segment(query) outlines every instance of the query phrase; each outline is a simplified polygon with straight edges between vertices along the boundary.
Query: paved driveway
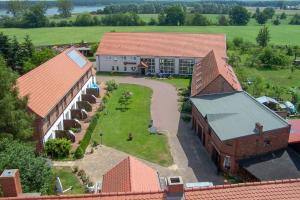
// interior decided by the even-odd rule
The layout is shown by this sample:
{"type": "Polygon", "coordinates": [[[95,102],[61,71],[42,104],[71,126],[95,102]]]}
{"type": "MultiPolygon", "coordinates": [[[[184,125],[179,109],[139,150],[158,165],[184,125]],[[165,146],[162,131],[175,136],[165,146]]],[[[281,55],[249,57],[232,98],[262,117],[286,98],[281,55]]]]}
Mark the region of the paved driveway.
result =
{"type": "MultiPolygon", "coordinates": [[[[172,156],[175,164],[168,169],[175,174],[172,175],[178,175],[182,176],[185,182],[208,181],[214,182],[214,184],[223,184],[223,178],[217,175],[217,169],[210,159],[205,149],[201,144],[199,139],[193,131],[192,131],[190,123],[188,124],[180,120],[180,113],[178,110],[178,95],[175,87],[167,83],[159,82],[161,81],[147,79],[142,77],[124,76],[97,76],[98,81],[106,81],[110,79],[114,79],[120,83],[125,83],[136,84],[150,87],[153,91],[151,110],[151,114],[154,125],[160,130],[166,131],[168,136],[172,156]]],[[[163,174],[168,175],[171,173],[169,172],[162,171],[163,174]]],[[[161,169],[156,169],[160,172],[161,169]]]]}

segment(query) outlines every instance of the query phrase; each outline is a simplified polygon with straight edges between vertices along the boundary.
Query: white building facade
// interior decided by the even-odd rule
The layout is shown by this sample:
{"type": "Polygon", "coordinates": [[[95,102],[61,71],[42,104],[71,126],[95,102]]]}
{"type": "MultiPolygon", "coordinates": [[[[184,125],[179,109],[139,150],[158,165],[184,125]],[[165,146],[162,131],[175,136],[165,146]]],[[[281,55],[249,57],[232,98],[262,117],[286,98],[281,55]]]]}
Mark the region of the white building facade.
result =
{"type": "Polygon", "coordinates": [[[158,74],[181,75],[185,76],[192,75],[194,64],[200,62],[201,58],[183,57],[169,57],[133,56],[124,56],[102,55],[96,55],[96,61],[97,71],[106,72],[121,72],[128,73],[151,74],[158,74]]]}

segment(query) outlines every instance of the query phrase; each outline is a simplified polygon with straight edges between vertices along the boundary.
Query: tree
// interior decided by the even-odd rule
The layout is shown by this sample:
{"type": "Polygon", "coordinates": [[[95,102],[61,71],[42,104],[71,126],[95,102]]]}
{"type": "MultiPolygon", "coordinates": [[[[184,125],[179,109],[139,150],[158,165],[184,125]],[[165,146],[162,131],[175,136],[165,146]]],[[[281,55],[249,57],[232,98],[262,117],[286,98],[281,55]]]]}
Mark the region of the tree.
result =
{"type": "Polygon", "coordinates": [[[278,66],[282,66],[287,64],[288,62],[288,58],[284,54],[280,52],[275,49],[273,49],[269,47],[265,48],[258,54],[258,57],[261,63],[265,66],[269,67],[278,66]]]}
{"type": "Polygon", "coordinates": [[[184,25],[185,19],[186,14],[185,13],[184,9],[180,6],[176,5],[170,7],[165,10],[166,15],[165,20],[165,24],[168,25],[173,25],[177,26],[184,25]]]}
{"type": "Polygon", "coordinates": [[[270,35],[269,30],[267,26],[263,26],[265,27],[261,28],[257,36],[256,40],[258,44],[262,47],[266,47],[267,46],[269,41],[270,41],[270,35]]]}
{"type": "Polygon", "coordinates": [[[23,52],[24,52],[23,56],[28,57],[32,57],[34,52],[35,51],[34,46],[31,39],[30,38],[28,34],[27,34],[24,39],[24,43],[23,41],[22,46],[24,50],[23,52]]]}
{"type": "Polygon", "coordinates": [[[282,14],[281,12],[280,19],[286,19],[287,17],[287,16],[285,12],[283,12],[282,14]]]}
{"type": "Polygon", "coordinates": [[[93,25],[93,19],[91,15],[92,14],[86,13],[81,13],[83,14],[79,14],[76,18],[75,23],[76,26],[88,26],[93,25]]]}
{"type": "Polygon", "coordinates": [[[256,14],[256,18],[255,18],[257,22],[257,23],[261,24],[265,24],[267,22],[268,18],[268,17],[264,12],[260,12],[256,14]]]}
{"type": "Polygon", "coordinates": [[[229,15],[230,23],[233,25],[245,25],[249,22],[250,18],[250,14],[247,9],[241,6],[235,6],[230,10],[229,15]]]}
{"type": "Polygon", "coordinates": [[[23,70],[22,72],[23,74],[28,72],[50,59],[54,57],[56,54],[56,52],[50,48],[43,48],[43,49],[35,51],[34,51],[32,56],[27,60],[23,62],[23,70]]]}
{"type": "Polygon", "coordinates": [[[281,22],[280,21],[278,16],[273,22],[274,25],[280,25],[281,22]]]}
{"type": "Polygon", "coordinates": [[[16,78],[17,78],[16,74],[12,72],[9,68],[5,66],[3,59],[0,58],[0,117],[0,133],[12,134],[15,138],[26,139],[30,138],[32,135],[32,117],[28,114],[27,110],[27,102],[26,98],[19,98],[18,92],[16,86],[15,88],[16,82],[16,78]]]}
{"type": "Polygon", "coordinates": [[[13,15],[14,17],[21,16],[23,14],[27,7],[26,1],[16,0],[10,0],[9,2],[8,0],[7,7],[7,13],[9,13],[13,15]]]}
{"type": "Polygon", "coordinates": [[[195,14],[192,20],[192,25],[199,26],[206,26],[210,24],[209,20],[203,15],[202,15],[198,13],[196,14],[195,14]]]}
{"type": "Polygon", "coordinates": [[[166,16],[164,12],[160,12],[158,16],[158,24],[160,25],[164,25],[166,20],[166,16]]]}
{"type": "Polygon", "coordinates": [[[272,19],[275,13],[275,10],[272,8],[265,8],[262,12],[266,15],[268,19],[272,19]]]}
{"type": "Polygon", "coordinates": [[[0,57],[2,54],[3,58],[7,59],[10,55],[10,38],[8,36],[3,34],[3,32],[1,32],[0,35],[0,57]]]}
{"type": "Polygon", "coordinates": [[[218,24],[221,26],[228,26],[229,24],[229,22],[226,16],[225,15],[221,15],[218,20],[218,24]]]}
{"type": "Polygon", "coordinates": [[[34,5],[24,14],[23,19],[22,26],[26,28],[28,27],[29,28],[44,27],[48,25],[49,23],[49,21],[47,17],[45,16],[47,8],[45,4],[43,3],[39,3],[35,5],[34,5]]]}
{"type": "Polygon", "coordinates": [[[289,24],[294,25],[300,25],[300,14],[295,14],[289,23],[289,24]]]}
{"type": "Polygon", "coordinates": [[[40,192],[43,194],[49,194],[52,188],[52,183],[51,185],[53,175],[50,167],[45,159],[41,157],[35,155],[34,147],[32,145],[23,143],[19,141],[6,137],[0,139],[0,171],[3,171],[5,169],[20,169],[20,174],[23,192],[25,193],[32,192],[40,192]]]}
{"type": "Polygon", "coordinates": [[[58,0],[57,4],[58,10],[59,13],[61,17],[66,18],[71,16],[72,15],[73,5],[72,1],[68,0],[58,0]]]}

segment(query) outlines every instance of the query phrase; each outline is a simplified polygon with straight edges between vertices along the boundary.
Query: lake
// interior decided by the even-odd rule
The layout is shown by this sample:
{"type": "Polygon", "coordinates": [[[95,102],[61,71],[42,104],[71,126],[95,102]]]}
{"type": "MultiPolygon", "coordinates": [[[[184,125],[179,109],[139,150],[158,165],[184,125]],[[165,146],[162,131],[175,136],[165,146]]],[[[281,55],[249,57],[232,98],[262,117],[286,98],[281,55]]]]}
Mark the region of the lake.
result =
{"type": "MultiPolygon", "coordinates": [[[[79,13],[95,11],[99,9],[102,9],[106,6],[75,6],[73,10],[72,9],[72,13],[79,13]]],[[[53,15],[58,14],[57,9],[57,7],[52,7],[48,9],[47,10],[46,15],[53,15]]],[[[6,12],[6,10],[0,9],[0,15],[9,15],[6,12]]]]}

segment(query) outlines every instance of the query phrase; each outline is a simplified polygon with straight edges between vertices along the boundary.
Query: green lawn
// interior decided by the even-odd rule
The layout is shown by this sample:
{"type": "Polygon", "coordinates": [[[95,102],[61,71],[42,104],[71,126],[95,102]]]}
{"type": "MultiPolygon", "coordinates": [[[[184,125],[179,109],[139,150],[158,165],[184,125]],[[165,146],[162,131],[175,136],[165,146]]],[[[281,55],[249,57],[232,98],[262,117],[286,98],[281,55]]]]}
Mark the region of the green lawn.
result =
{"type": "Polygon", "coordinates": [[[297,68],[292,72],[291,73],[291,69],[277,69],[279,70],[273,69],[263,69],[251,68],[245,67],[244,69],[246,70],[247,74],[256,75],[260,75],[266,79],[267,81],[271,81],[273,83],[281,86],[292,87],[300,87],[300,69],[297,69],[297,68]]]}
{"type": "Polygon", "coordinates": [[[137,157],[139,157],[149,161],[157,163],[164,166],[168,166],[172,164],[172,158],[169,149],[167,137],[163,135],[150,135],[148,131],[148,125],[150,121],[150,107],[152,92],[151,88],[136,85],[126,84],[120,84],[119,89],[113,92],[106,105],[105,111],[102,112],[97,126],[92,136],[92,141],[96,141],[100,143],[100,137],[99,133],[103,132],[103,143],[106,145],[128,153],[137,157]],[[118,101],[121,95],[125,91],[129,91],[133,93],[131,101],[126,111],[121,111],[118,101]],[[131,132],[133,136],[133,141],[127,141],[128,135],[131,132]]]}
{"type": "MultiPolygon", "coordinates": [[[[68,167],[61,167],[59,168],[55,168],[53,169],[54,173],[54,176],[57,177],[57,175],[60,179],[64,190],[65,190],[72,186],[73,187],[72,190],[69,191],[63,194],[84,194],[85,192],[84,186],[82,185],[81,184],[78,178],[72,173],[72,169],[68,167]]],[[[55,180],[55,178],[53,179],[55,180]]],[[[55,183],[54,184],[55,186],[55,183]]]]}
{"type": "MultiPolygon", "coordinates": [[[[255,39],[261,26],[255,25],[251,26],[178,26],[152,26],[122,27],[104,26],[82,27],[65,27],[43,28],[29,29],[7,28],[0,28],[0,32],[4,32],[6,34],[11,36],[16,35],[20,40],[27,34],[29,34],[35,45],[41,45],[59,44],[68,43],[78,43],[83,40],[87,42],[99,42],[103,34],[103,33],[112,31],[123,32],[176,32],[199,33],[222,33],[227,34],[228,40],[232,40],[235,37],[243,37],[247,41],[255,43],[255,39]]],[[[281,25],[279,26],[270,26],[271,39],[271,43],[283,45],[300,45],[300,26],[286,25],[281,25]]]]}

